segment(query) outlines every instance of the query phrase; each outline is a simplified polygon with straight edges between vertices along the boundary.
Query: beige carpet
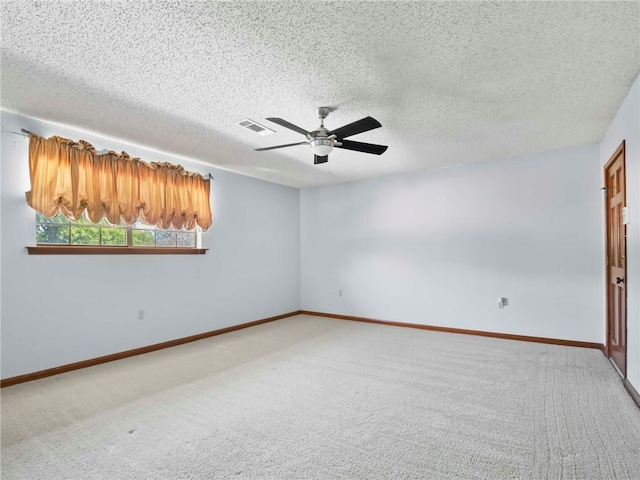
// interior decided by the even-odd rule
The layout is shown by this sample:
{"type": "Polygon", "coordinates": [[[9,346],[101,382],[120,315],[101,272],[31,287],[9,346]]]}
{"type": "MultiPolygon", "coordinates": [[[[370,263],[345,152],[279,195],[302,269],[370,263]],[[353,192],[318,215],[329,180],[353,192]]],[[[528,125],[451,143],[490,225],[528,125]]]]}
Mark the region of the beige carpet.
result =
{"type": "Polygon", "coordinates": [[[48,479],[274,479],[508,479],[640,479],[640,412],[600,351],[415,330],[304,316],[298,316],[170,349],[12,387],[2,389],[2,479],[48,479]]]}

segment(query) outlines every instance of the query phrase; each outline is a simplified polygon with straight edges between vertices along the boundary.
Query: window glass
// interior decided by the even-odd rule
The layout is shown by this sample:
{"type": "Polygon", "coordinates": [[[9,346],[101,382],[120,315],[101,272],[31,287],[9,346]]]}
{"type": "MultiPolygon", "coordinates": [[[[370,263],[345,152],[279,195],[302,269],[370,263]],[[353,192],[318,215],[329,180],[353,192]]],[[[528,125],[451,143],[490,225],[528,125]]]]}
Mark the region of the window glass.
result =
{"type": "Polygon", "coordinates": [[[126,228],[115,228],[105,229],[104,227],[101,231],[101,245],[112,246],[127,246],[127,232],[126,228]]]}
{"type": "Polygon", "coordinates": [[[54,244],[69,244],[69,225],[44,224],[36,224],[36,235],[37,243],[54,244]]]}
{"type": "Polygon", "coordinates": [[[182,230],[177,232],[177,243],[178,247],[182,247],[186,248],[190,247],[195,248],[196,246],[196,231],[188,231],[182,230]]]}
{"type": "Polygon", "coordinates": [[[104,218],[96,225],[84,216],[76,220],[71,220],[61,214],[50,219],[36,212],[36,240],[37,244],[62,245],[108,246],[164,247],[196,248],[198,230],[176,230],[172,228],[165,230],[136,221],[133,226],[129,227],[123,222],[117,225],[112,225],[104,218]]]}
{"type": "Polygon", "coordinates": [[[72,224],[70,228],[70,243],[74,245],[100,245],[100,238],[101,228],[99,227],[72,224]]]}
{"type": "Polygon", "coordinates": [[[154,231],[142,230],[138,230],[134,229],[132,233],[133,233],[133,246],[155,246],[155,236],[154,231]]]}

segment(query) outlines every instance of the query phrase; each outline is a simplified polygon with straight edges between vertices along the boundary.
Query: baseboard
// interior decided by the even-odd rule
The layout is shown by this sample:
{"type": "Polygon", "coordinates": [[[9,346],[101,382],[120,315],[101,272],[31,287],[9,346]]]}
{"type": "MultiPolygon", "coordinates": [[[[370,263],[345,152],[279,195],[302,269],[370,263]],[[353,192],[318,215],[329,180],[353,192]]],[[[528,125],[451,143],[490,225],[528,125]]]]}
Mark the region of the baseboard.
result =
{"type": "Polygon", "coordinates": [[[634,387],[628,380],[629,379],[624,379],[623,382],[624,386],[639,408],[640,408],[640,395],[636,389],[634,387]]]}
{"type": "Polygon", "coordinates": [[[126,358],[188,343],[214,336],[258,325],[293,316],[298,315],[301,311],[294,311],[288,313],[241,324],[199,334],[168,341],[108,355],[73,363],[4,379],[0,380],[0,388],[8,387],[14,385],[55,375],[96,365],[126,358]]]}
{"type": "Polygon", "coordinates": [[[474,330],[408,323],[383,320],[345,315],[317,312],[302,310],[300,314],[310,315],[362,322],[419,329],[424,330],[472,335],[487,337],[532,342],[568,346],[587,348],[595,348],[604,351],[604,345],[599,343],[568,340],[542,337],[527,336],[474,330]]]}
{"type": "MultiPolygon", "coordinates": [[[[604,351],[604,345],[597,343],[499,333],[401,322],[390,321],[361,317],[303,310],[300,310],[237,325],[182,338],[90,359],[0,380],[0,388],[6,387],[84,368],[176,346],[250,327],[301,314],[378,324],[443,332],[463,334],[522,341],[588,348],[595,348],[604,351]]],[[[625,386],[636,402],[640,405],[640,396],[631,384],[625,379],[625,386]]]]}

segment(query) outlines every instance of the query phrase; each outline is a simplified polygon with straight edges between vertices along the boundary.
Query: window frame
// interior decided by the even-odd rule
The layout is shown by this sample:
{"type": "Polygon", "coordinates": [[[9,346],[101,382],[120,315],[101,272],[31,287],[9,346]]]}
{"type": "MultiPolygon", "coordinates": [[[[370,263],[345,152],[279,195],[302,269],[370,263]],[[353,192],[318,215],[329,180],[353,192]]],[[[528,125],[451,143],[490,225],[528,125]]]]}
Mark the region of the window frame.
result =
{"type": "MultiPolygon", "coordinates": [[[[85,245],[71,244],[71,228],[74,224],[74,219],[68,219],[68,222],[44,222],[38,220],[38,213],[35,217],[35,227],[41,224],[67,226],[69,233],[68,244],[58,244],[38,243],[36,238],[36,246],[26,246],[29,255],[38,254],[175,254],[205,254],[208,249],[201,248],[201,231],[197,228],[193,230],[195,237],[195,247],[177,247],[178,230],[173,230],[176,234],[176,246],[157,246],[157,227],[147,229],[154,232],[154,246],[137,246],[133,244],[133,231],[138,230],[144,231],[146,229],[136,229],[134,225],[116,225],[112,226],[92,223],[85,224],[88,228],[99,228],[99,245],[85,245]],[[125,230],[126,245],[102,245],[102,228],[109,228],[125,230]]],[[[81,227],[85,225],[76,224],[81,227]]]]}

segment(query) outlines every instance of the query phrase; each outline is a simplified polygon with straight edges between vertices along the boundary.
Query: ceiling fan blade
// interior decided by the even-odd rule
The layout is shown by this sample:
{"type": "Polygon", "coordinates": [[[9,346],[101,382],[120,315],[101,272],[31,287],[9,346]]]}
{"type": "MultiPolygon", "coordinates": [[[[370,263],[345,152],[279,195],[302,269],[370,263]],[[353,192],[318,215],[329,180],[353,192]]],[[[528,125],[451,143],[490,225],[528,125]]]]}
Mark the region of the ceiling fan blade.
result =
{"type": "Polygon", "coordinates": [[[307,144],[307,142],[297,142],[299,143],[294,143],[281,145],[269,147],[259,148],[255,149],[255,151],[263,151],[276,149],[294,146],[307,144]]]}
{"type": "Polygon", "coordinates": [[[305,135],[305,136],[309,134],[309,132],[283,119],[275,117],[267,117],[266,120],[268,120],[281,126],[305,135]]]}
{"type": "Polygon", "coordinates": [[[382,126],[380,122],[369,116],[344,126],[332,131],[328,132],[329,135],[336,135],[340,139],[344,138],[378,128],[382,126]]]}
{"type": "Polygon", "coordinates": [[[342,140],[340,145],[336,144],[334,148],[341,148],[361,152],[380,155],[387,150],[388,146],[347,140],[342,140]]]}
{"type": "Polygon", "coordinates": [[[328,155],[324,156],[322,156],[314,155],[314,165],[320,164],[328,162],[328,155]]]}

